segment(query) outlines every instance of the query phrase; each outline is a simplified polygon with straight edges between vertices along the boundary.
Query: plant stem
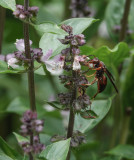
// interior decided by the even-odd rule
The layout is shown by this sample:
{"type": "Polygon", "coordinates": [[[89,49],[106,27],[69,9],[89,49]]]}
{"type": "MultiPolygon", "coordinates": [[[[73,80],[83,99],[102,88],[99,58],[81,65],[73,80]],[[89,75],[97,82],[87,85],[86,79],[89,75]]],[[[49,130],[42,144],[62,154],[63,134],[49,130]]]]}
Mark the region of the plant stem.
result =
{"type": "MultiPolygon", "coordinates": [[[[31,58],[30,48],[29,39],[30,41],[29,36],[29,24],[24,22],[24,35],[25,51],[26,57],[31,60],[30,65],[28,71],[28,82],[29,92],[30,104],[30,108],[32,111],[36,111],[35,95],[34,77],[34,63],[32,59],[31,58]]],[[[24,5],[25,11],[27,11],[29,6],[29,0],[24,0],[24,5]]],[[[31,134],[30,139],[30,143],[32,147],[33,144],[33,134],[31,134]]],[[[33,156],[31,152],[29,155],[29,160],[33,160],[33,156]]],[[[29,18],[26,19],[29,21],[29,18]]]]}
{"type": "MultiPolygon", "coordinates": [[[[75,116],[73,109],[72,107],[70,110],[69,122],[68,127],[67,138],[68,138],[72,137],[73,133],[74,124],[75,116]]],[[[67,159],[65,160],[70,160],[71,151],[71,147],[70,145],[69,151],[67,157],[67,159]]]]}
{"type": "MultiPolygon", "coordinates": [[[[34,80],[34,64],[32,60],[31,61],[28,71],[28,79],[29,93],[30,103],[30,107],[32,111],[36,111],[35,97],[35,93],[34,80]]],[[[27,58],[30,59],[31,59],[30,49],[29,38],[29,25],[28,23],[24,23],[24,35],[25,49],[25,53],[27,58]]],[[[29,2],[29,0],[25,0],[25,10],[28,10],[29,2]]]]}
{"type": "Polygon", "coordinates": [[[123,17],[121,23],[121,28],[119,41],[121,42],[122,41],[125,39],[126,32],[128,20],[128,17],[129,13],[131,4],[131,0],[126,0],[125,5],[123,17]]]}
{"type": "Polygon", "coordinates": [[[71,17],[71,10],[69,9],[71,2],[71,0],[65,0],[65,10],[64,14],[65,12],[64,19],[67,19],[71,17]]]}
{"type": "Polygon", "coordinates": [[[0,6],[0,55],[2,51],[2,43],[3,39],[4,27],[5,19],[6,13],[6,9],[0,6]]]}
{"type": "MultiPolygon", "coordinates": [[[[128,22],[128,17],[130,9],[131,4],[131,0],[126,0],[125,2],[124,11],[121,23],[121,29],[120,33],[119,42],[124,41],[126,35],[126,31],[128,22]]],[[[122,113],[122,111],[121,100],[120,95],[116,97],[115,102],[116,105],[114,106],[118,106],[115,109],[115,116],[116,118],[114,124],[115,127],[114,127],[113,131],[114,135],[113,133],[113,138],[111,138],[112,142],[111,140],[111,147],[114,147],[117,137],[118,131],[120,127],[120,123],[118,123],[119,119],[118,121],[118,117],[117,113],[122,113]]],[[[121,74],[123,66],[123,63],[121,63],[118,69],[119,76],[121,74]]],[[[120,119],[123,118],[122,116],[120,119]]],[[[120,115],[123,116],[123,115],[124,114],[120,115]]]]}
{"type": "MultiPolygon", "coordinates": [[[[74,123],[75,119],[75,115],[72,104],[73,102],[77,97],[77,86],[78,85],[74,84],[73,92],[72,93],[72,97],[70,111],[69,121],[67,134],[67,138],[71,138],[73,134],[74,123]]],[[[71,147],[70,145],[69,151],[67,157],[67,159],[65,160],[70,160],[71,151],[71,147]]],[[[76,71],[72,71],[73,78],[76,78],[77,76],[77,72],[76,71]]],[[[74,61],[74,57],[73,59],[72,63],[74,61]]]]}
{"type": "Polygon", "coordinates": [[[132,107],[127,107],[125,113],[124,122],[123,120],[122,127],[120,140],[120,144],[126,144],[128,137],[129,133],[129,129],[131,117],[132,111],[132,107]]]}
{"type": "MultiPolygon", "coordinates": [[[[125,4],[123,17],[121,21],[121,29],[120,33],[119,42],[125,41],[124,40],[126,35],[126,31],[128,22],[128,18],[131,4],[131,0],[126,0],[125,4]]],[[[119,74],[121,74],[122,69],[123,65],[123,63],[121,63],[118,69],[119,74]]]]}

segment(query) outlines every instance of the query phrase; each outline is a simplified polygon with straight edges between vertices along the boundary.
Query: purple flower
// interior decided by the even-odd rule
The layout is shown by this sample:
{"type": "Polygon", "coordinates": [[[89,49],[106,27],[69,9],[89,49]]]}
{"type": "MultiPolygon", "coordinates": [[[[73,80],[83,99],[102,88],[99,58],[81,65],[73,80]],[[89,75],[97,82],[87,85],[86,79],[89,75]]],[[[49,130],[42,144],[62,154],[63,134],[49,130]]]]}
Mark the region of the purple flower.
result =
{"type": "Polygon", "coordinates": [[[39,153],[43,150],[45,149],[45,145],[40,143],[39,136],[35,135],[37,136],[34,136],[34,140],[33,149],[34,154],[38,154],[39,153]]]}
{"type": "Polygon", "coordinates": [[[46,54],[41,57],[41,61],[45,63],[45,61],[46,61],[52,56],[52,52],[53,52],[51,48],[49,51],[48,49],[48,52],[46,54]]]}
{"type": "Polygon", "coordinates": [[[85,36],[82,34],[78,34],[80,35],[75,35],[75,37],[79,45],[79,46],[83,46],[86,42],[85,40],[85,36]]]}
{"type": "Polygon", "coordinates": [[[38,143],[33,145],[33,150],[34,154],[37,154],[44,150],[45,148],[44,144],[38,143]]]}
{"type": "Polygon", "coordinates": [[[40,143],[39,134],[43,129],[44,121],[40,120],[37,119],[37,113],[30,110],[29,110],[25,112],[21,120],[23,124],[21,126],[21,134],[24,136],[29,136],[33,135],[33,143],[32,145],[29,141],[23,142],[20,143],[20,144],[24,152],[24,153],[29,154],[29,153],[36,154],[40,153],[44,148],[45,150],[45,146],[44,145],[40,143]]]}
{"type": "Polygon", "coordinates": [[[27,154],[31,153],[33,149],[32,150],[32,145],[31,147],[29,142],[21,142],[20,144],[24,152],[25,153],[27,154]]]}
{"type": "MultiPolygon", "coordinates": [[[[0,55],[0,60],[2,61],[6,61],[6,62],[10,59],[15,57],[14,53],[9,54],[11,53],[7,54],[8,55],[0,55]]],[[[10,62],[9,61],[9,63],[10,63],[10,62]]]]}
{"type": "Polygon", "coordinates": [[[5,61],[9,61],[8,60],[15,57],[14,53],[10,53],[12,54],[7,54],[5,58],[5,61]]]}
{"type": "Polygon", "coordinates": [[[37,136],[34,136],[34,142],[37,143],[39,142],[39,136],[35,135],[37,136]]]}
{"type": "Polygon", "coordinates": [[[72,53],[77,55],[80,54],[80,49],[76,47],[73,47],[72,49],[72,53]]]}
{"type": "Polygon", "coordinates": [[[29,110],[25,112],[21,121],[24,123],[27,122],[37,119],[37,113],[35,112],[31,112],[33,111],[29,110]]]}
{"type": "Polygon", "coordinates": [[[30,18],[37,15],[37,14],[39,10],[39,8],[35,6],[31,7],[28,7],[28,11],[26,11],[24,10],[24,6],[20,5],[16,5],[16,11],[13,12],[13,15],[17,18],[19,18],[23,20],[27,18],[25,17],[30,17],[30,18]]]}
{"type": "Polygon", "coordinates": [[[38,120],[37,117],[37,113],[35,112],[33,112],[29,110],[25,112],[21,120],[23,124],[21,126],[21,131],[20,131],[22,135],[27,136],[27,135],[31,135],[31,133],[35,133],[37,134],[41,132],[43,130],[44,122],[43,120],[38,120]]]}
{"type": "Polygon", "coordinates": [[[35,128],[36,133],[39,133],[43,131],[43,126],[41,125],[37,126],[35,128]]]}
{"type": "Polygon", "coordinates": [[[29,7],[29,12],[33,13],[35,16],[36,16],[39,10],[40,9],[36,6],[31,6],[33,7],[29,7]]]}

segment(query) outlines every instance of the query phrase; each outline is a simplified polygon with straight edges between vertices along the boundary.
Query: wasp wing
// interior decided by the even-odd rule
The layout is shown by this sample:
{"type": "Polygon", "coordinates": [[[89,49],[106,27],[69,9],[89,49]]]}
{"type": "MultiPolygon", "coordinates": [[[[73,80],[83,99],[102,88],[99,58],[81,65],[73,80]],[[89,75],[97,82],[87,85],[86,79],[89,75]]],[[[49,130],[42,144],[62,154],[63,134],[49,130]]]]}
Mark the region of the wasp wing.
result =
{"type": "Polygon", "coordinates": [[[107,75],[109,75],[114,82],[115,80],[112,74],[110,73],[112,72],[108,72],[110,71],[106,68],[104,69],[107,71],[105,71],[107,75]]]}
{"type": "Polygon", "coordinates": [[[109,69],[104,68],[106,69],[104,70],[110,80],[114,87],[117,93],[118,93],[118,90],[114,82],[112,81],[114,81],[114,77],[113,76],[108,70],[109,69]]]}

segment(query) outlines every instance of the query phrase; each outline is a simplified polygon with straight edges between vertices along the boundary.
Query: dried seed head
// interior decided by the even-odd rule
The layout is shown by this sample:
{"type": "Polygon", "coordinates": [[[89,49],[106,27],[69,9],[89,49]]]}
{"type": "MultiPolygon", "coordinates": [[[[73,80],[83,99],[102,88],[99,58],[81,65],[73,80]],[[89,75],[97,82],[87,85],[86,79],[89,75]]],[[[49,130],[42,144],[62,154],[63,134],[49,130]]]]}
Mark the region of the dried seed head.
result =
{"type": "Polygon", "coordinates": [[[85,143],[86,142],[84,134],[79,131],[75,131],[73,134],[72,138],[71,139],[71,146],[73,147],[77,147],[83,143],[85,143]]]}

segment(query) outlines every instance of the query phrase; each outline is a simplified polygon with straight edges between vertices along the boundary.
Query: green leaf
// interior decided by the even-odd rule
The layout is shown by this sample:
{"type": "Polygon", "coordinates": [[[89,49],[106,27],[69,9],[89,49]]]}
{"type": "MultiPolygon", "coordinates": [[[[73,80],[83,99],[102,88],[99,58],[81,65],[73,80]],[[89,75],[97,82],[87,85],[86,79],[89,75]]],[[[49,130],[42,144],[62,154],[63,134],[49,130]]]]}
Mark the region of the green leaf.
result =
{"type": "Polygon", "coordinates": [[[38,75],[40,75],[45,76],[46,74],[42,66],[36,70],[35,71],[34,73],[38,75]]]}
{"type": "Polygon", "coordinates": [[[98,19],[90,18],[74,18],[66,20],[61,23],[62,24],[71,25],[69,26],[73,27],[73,33],[76,34],[80,34],[81,33],[85,30],[92,24],[97,21],[98,21],[98,19]]]}
{"type": "Polygon", "coordinates": [[[48,22],[43,23],[38,25],[33,25],[35,28],[37,30],[44,33],[50,33],[63,34],[68,34],[63,30],[56,24],[51,22],[52,23],[48,22]]]}
{"type": "Polygon", "coordinates": [[[98,49],[94,49],[90,47],[89,48],[89,52],[88,49],[87,45],[86,47],[81,47],[81,54],[91,55],[95,55],[97,57],[102,61],[108,66],[112,64],[114,64],[116,67],[119,66],[120,63],[124,61],[125,58],[129,56],[129,49],[127,44],[123,42],[122,42],[118,44],[112,49],[108,48],[107,46],[103,46],[98,49]]]}
{"type": "Polygon", "coordinates": [[[0,150],[0,160],[14,160],[12,158],[6,155],[0,150]]]}
{"type": "MultiPolygon", "coordinates": [[[[124,10],[125,0],[111,0],[108,5],[105,13],[106,20],[107,26],[109,33],[113,39],[118,40],[119,38],[119,34],[113,32],[114,26],[119,25],[120,25],[123,15],[124,10]]],[[[131,30],[132,29],[133,31],[134,26],[133,17],[134,1],[132,1],[129,15],[128,20],[128,24],[131,30]]]]}
{"type": "MultiPolygon", "coordinates": [[[[25,111],[29,110],[29,102],[27,98],[28,97],[22,97],[24,98],[20,97],[16,97],[16,98],[12,100],[8,107],[7,106],[6,112],[15,113],[22,116],[22,113],[23,115],[25,111]]],[[[43,107],[38,101],[36,104],[38,115],[38,117],[42,119],[44,116],[46,112],[43,107]]]]}
{"type": "Polygon", "coordinates": [[[87,119],[94,119],[98,117],[98,116],[94,111],[90,110],[85,110],[87,111],[80,112],[81,117],[87,119]]]}
{"type": "Polygon", "coordinates": [[[63,107],[59,102],[55,101],[51,101],[51,102],[46,101],[44,102],[55,108],[61,110],[63,109],[63,107]]]}
{"type": "Polygon", "coordinates": [[[24,68],[22,67],[20,67],[16,69],[8,69],[7,63],[3,61],[0,61],[0,74],[11,73],[15,74],[16,73],[21,73],[25,72],[24,68]]]}
{"type": "Polygon", "coordinates": [[[18,142],[19,143],[24,142],[28,142],[30,141],[26,138],[14,132],[13,134],[14,134],[18,142]]]}
{"type": "Polygon", "coordinates": [[[99,160],[121,160],[121,157],[119,156],[108,156],[106,157],[105,157],[99,160]]]}
{"type": "Polygon", "coordinates": [[[16,98],[11,102],[7,108],[8,113],[9,112],[16,113],[20,115],[22,115],[22,113],[24,113],[27,109],[28,111],[29,105],[25,100],[25,99],[18,97],[16,98]]]}
{"type": "Polygon", "coordinates": [[[51,136],[47,134],[42,134],[42,133],[38,136],[40,136],[40,142],[46,145],[46,146],[52,143],[50,142],[51,136]]]}
{"type": "Polygon", "coordinates": [[[39,43],[39,47],[42,48],[44,54],[45,54],[49,51],[48,50],[52,49],[53,51],[53,56],[54,56],[61,53],[61,50],[65,49],[67,46],[67,45],[60,44],[62,43],[57,39],[60,38],[58,39],[62,38],[60,39],[64,38],[64,35],[61,35],[49,33],[45,33],[42,37],[39,43]]]}
{"type": "Polygon", "coordinates": [[[44,68],[43,70],[43,65],[42,65],[36,61],[34,62],[34,66],[35,70],[34,73],[40,75],[44,75],[42,76],[46,75],[44,68]]]}
{"type": "Polygon", "coordinates": [[[114,148],[107,152],[105,152],[112,155],[121,156],[122,158],[133,159],[134,159],[134,146],[130,145],[118,145],[118,146],[114,148]]]}
{"type": "Polygon", "coordinates": [[[26,156],[27,155],[24,155],[23,160],[28,160],[26,156]]]}
{"type": "Polygon", "coordinates": [[[80,114],[76,115],[75,122],[75,130],[78,130],[83,133],[89,131],[87,130],[91,130],[93,128],[105,117],[109,110],[111,106],[111,98],[110,98],[106,100],[99,100],[93,101],[92,106],[92,110],[99,116],[95,119],[84,119],[79,115],[80,114]]]}
{"type": "MultiPolygon", "coordinates": [[[[59,28],[58,27],[58,31],[55,31],[53,28],[54,32],[57,32],[58,34],[46,33],[45,32],[41,39],[39,43],[39,47],[42,48],[44,54],[46,54],[47,51],[51,49],[53,50],[53,56],[54,56],[61,53],[61,50],[65,49],[66,47],[67,49],[67,45],[60,44],[62,43],[57,39],[63,39],[65,37],[66,33],[64,31],[61,33],[61,29],[59,28]],[[62,34],[63,35],[58,35],[60,34],[59,33],[62,34]]],[[[81,33],[94,22],[98,21],[92,18],[73,18],[62,22],[60,25],[63,24],[71,25],[73,27],[74,33],[75,34],[79,34],[81,33]]],[[[48,30],[44,29],[47,31],[49,31],[52,29],[48,30]]],[[[55,27],[56,28],[57,28],[56,24],[55,27]]]]}
{"type": "Polygon", "coordinates": [[[0,137],[0,148],[4,154],[5,154],[15,160],[16,160],[18,159],[16,158],[21,156],[17,153],[19,152],[17,152],[13,149],[0,137]]]}
{"type": "Polygon", "coordinates": [[[66,160],[67,155],[69,150],[70,143],[70,139],[68,139],[66,140],[57,142],[52,144],[48,146],[47,146],[45,150],[41,152],[40,157],[46,158],[48,160],[66,160]]]}
{"type": "Polygon", "coordinates": [[[85,45],[81,47],[80,48],[80,52],[84,55],[90,55],[90,53],[92,53],[95,49],[94,48],[90,46],[85,45]]]}
{"type": "Polygon", "coordinates": [[[7,8],[13,11],[17,10],[16,9],[16,4],[15,0],[0,0],[0,5],[5,8],[7,8]]]}

